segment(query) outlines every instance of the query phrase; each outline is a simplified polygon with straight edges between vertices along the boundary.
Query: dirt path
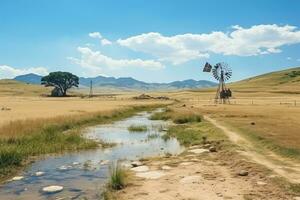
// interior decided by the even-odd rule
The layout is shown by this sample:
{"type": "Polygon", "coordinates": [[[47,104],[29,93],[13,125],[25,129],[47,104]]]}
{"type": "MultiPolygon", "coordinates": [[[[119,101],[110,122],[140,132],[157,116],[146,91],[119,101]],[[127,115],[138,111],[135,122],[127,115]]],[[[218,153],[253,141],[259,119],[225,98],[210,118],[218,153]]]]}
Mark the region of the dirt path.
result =
{"type": "Polygon", "coordinates": [[[236,144],[241,146],[244,150],[245,151],[240,151],[240,153],[248,157],[253,161],[262,165],[272,170],[279,175],[287,179],[289,182],[294,183],[300,183],[300,164],[283,158],[277,155],[270,151],[266,151],[264,155],[257,152],[253,146],[253,144],[245,138],[243,137],[239,134],[235,132],[230,130],[226,127],[215,120],[208,116],[204,116],[204,119],[208,121],[218,128],[222,130],[228,137],[230,140],[236,144]]]}

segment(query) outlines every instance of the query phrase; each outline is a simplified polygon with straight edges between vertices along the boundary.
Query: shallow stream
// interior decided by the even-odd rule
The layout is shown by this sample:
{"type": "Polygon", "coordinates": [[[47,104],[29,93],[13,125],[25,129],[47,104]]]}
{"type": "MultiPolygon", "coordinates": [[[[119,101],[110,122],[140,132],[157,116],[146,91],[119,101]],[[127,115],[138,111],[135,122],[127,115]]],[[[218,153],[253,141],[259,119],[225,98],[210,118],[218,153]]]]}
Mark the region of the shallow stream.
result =
{"type": "MultiPolygon", "coordinates": [[[[25,177],[17,181],[9,181],[0,187],[0,200],[9,200],[26,199],[30,200],[37,199],[54,199],[58,200],[69,199],[98,199],[109,176],[109,165],[117,160],[127,162],[150,156],[159,156],[167,153],[174,154],[178,154],[183,151],[183,147],[181,147],[176,139],[172,138],[166,141],[161,138],[168,126],[168,122],[162,121],[153,121],[148,119],[151,113],[143,112],[132,117],[110,124],[100,125],[87,128],[84,132],[85,137],[110,143],[116,143],[116,145],[110,148],[89,150],[53,156],[48,156],[40,160],[35,162],[18,175],[25,177]],[[42,191],[42,188],[50,185],[58,185],[64,187],[63,191],[56,193],[46,193],[42,191]],[[129,132],[127,128],[131,125],[146,125],[148,130],[143,132],[129,132]],[[35,172],[44,172],[42,176],[37,176],[35,172]]],[[[159,112],[162,110],[157,110],[153,112],[159,112]]]]}

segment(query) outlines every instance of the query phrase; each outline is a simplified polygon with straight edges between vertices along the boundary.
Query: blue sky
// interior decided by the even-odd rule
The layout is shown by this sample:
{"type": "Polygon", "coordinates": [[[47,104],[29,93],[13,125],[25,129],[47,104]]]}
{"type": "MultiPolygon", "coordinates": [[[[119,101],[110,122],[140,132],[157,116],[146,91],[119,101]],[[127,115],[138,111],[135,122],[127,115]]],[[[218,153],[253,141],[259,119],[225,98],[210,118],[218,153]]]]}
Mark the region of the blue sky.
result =
{"type": "Polygon", "coordinates": [[[229,0],[225,1],[175,0],[82,0],[0,0],[0,78],[10,78],[16,75],[32,72],[44,75],[52,71],[69,71],[80,76],[93,76],[101,75],[121,77],[126,77],[130,76],[140,80],[151,82],[167,82],[175,80],[192,79],[204,79],[213,80],[210,75],[202,72],[202,67],[206,61],[213,63],[226,62],[233,68],[233,80],[237,80],[267,72],[293,67],[300,66],[300,1],[292,0],[252,0],[245,1],[229,0]]]}

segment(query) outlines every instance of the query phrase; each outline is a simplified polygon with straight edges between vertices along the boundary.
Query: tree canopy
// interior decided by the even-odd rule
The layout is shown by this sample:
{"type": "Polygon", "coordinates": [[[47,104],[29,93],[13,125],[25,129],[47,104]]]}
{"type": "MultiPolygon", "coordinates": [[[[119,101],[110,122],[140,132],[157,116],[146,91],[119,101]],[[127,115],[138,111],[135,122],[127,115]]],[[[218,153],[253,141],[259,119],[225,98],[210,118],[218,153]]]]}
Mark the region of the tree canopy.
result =
{"type": "Polygon", "coordinates": [[[49,75],[42,77],[41,82],[42,85],[45,85],[45,87],[49,87],[50,86],[55,87],[53,90],[51,95],[54,96],[66,96],[67,92],[67,90],[73,87],[78,87],[79,83],[79,78],[71,73],[58,71],[59,72],[51,72],[49,75]]]}

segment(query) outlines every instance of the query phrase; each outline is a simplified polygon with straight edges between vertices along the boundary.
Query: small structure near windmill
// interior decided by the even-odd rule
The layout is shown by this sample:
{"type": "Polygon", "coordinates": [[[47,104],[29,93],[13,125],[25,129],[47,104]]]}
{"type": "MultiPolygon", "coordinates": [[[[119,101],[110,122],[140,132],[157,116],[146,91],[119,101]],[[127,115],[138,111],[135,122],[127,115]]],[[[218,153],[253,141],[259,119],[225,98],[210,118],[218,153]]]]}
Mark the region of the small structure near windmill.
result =
{"type": "Polygon", "coordinates": [[[223,62],[218,63],[214,66],[213,66],[206,62],[206,63],[203,69],[203,72],[212,72],[213,77],[218,81],[219,81],[218,87],[216,93],[215,99],[215,103],[221,103],[223,104],[230,103],[229,99],[232,95],[232,93],[230,89],[226,87],[225,82],[226,81],[227,81],[231,78],[232,74],[232,71],[228,64],[223,62]]]}

